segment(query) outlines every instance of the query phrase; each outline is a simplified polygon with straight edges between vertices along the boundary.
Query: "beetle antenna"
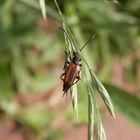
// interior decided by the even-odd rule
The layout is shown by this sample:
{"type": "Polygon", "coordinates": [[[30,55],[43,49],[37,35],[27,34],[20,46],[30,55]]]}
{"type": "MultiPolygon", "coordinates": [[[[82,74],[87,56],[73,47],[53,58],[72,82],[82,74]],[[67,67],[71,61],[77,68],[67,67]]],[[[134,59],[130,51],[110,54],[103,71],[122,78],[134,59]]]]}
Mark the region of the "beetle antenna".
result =
{"type": "Polygon", "coordinates": [[[67,36],[69,39],[70,39],[66,31],[63,27],[59,27],[59,29],[63,31],[67,36]]]}
{"type": "Polygon", "coordinates": [[[91,36],[83,46],[83,47],[80,48],[80,51],[82,51],[82,50],[91,40],[95,38],[95,33],[92,35],[91,36]]]}

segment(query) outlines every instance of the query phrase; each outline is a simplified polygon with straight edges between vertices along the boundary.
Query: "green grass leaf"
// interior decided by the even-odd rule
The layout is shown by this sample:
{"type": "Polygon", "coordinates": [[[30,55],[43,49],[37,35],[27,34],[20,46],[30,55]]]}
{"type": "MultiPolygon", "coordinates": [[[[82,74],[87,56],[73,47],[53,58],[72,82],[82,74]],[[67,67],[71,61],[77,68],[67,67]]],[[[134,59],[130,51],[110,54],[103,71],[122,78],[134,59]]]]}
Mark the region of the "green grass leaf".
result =
{"type": "Polygon", "coordinates": [[[93,72],[90,70],[89,69],[92,81],[95,85],[97,89],[105,103],[105,104],[109,111],[111,115],[115,118],[114,108],[110,97],[107,91],[103,85],[93,72]]]}
{"type": "Polygon", "coordinates": [[[109,92],[112,99],[115,105],[119,111],[133,122],[139,127],[140,127],[140,99],[132,94],[132,92],[130,95],[130,93],[115,86],[110,84],[105,84],[106,88],[109,92]]]}
{"type": "Polygon", "coordinates": [[[94,122],[94,112],[93,101],[92,97],[93,99],[91,91],[89,86],[87,84],[88,94],[88,140],[93,140],[93,136],[94,122]]]}
{"type": "Polygon", "coordinates": [[[44,19],[46,20],[46,11],[45,0],[39,0],[41,11],[44,19]]]}
{"type": "Polygon", "coordinates": [[[76,116],[78,119],[78,103],[77,90],[77,85],[75,83],[71,88],[71,89],[72,103],[73,109],[76,116]]]}
{"type": "Polygon", "coordinates": [[[98,127],[98,132],[97,136],[98,134],[97,140],[107,140],[105,132],[102,124],[100,120],[99,122],[98,127]]]}

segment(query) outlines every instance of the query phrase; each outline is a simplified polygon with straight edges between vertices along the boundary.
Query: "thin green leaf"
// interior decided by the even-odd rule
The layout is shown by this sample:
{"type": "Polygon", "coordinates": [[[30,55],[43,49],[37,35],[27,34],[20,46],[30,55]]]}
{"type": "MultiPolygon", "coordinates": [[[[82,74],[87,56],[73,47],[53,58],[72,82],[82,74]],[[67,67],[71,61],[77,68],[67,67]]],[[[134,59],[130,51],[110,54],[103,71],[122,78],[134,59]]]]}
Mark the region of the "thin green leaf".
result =
{"type": "Polygon", "coordinates": [[[117,87],[110,84],[105,84],[106,87],[109,92],[112,99],[115,104],[115,105],[120,112],[122,113],[129,119],[133,122],[139,127],[140,127],[140,99],[132,94],[133,93],[130,93],[117,87]]]}
{"type": "Polygon", "coordinates": [[[102,124],[101,121],[99,121],[98,126],[98,132],[97,137],[98,135],[97,140],[107,140],[105,132],[102,124]]]}
{"type": "MultiPolygon", "coordinates": [[[[96,100],[95,94],[93,94],[93,100],[94,104],[95,116],[94,116],[96,121],[97,127],[97,140],[106,140],[106,135],[102,124],[100,111],[99,108],[98,104],[96,100]]],[[[92,86],[91,89],[92,91],[92,86]]]]}
{"type": "MultiPolygon", "coordinates": [[[[40,7],[38,3],[38,1],[32,0],[19,0],[20,2],[27,5],[36,9],[40,9],[40,7]]],[[[51,7],[46,5],[46,7],[47,11],[46,11],[48,15],[49,15],[54,18],[59,20],[58,15],[58,13],[54,10],[56,9],[51,8],[51,7]]]]}
{"type": "Polygon", "coordinates": [[[89,69],[92,81],[95,85],[97,89],[100,94],[106,105],[106,106],[113,117],[115,118],[114,108],[110,97],[107,91],[103,85],[92,71],[89,69]]]}
{"type": "Polygon", "coordinates": [[[9,102],[12,98],[12,93],[11,95],[12,89],[12,85],[10,80],[11,80],[8,74],[6,73],[8,73],[7,68],[7,66],[2,64],[1,62],[0,65],[0,78],[1,76],[0,81],[0,101],[3,101],[1,100],[9,102]]]}
{"type": "Polygon", "coordinates": [[[65,41],[66,47],[66,52],[67,54],[66,55],[70,57],[72,57],[72,52],[73,54],[74,47],[71,37],[68,32],[65,24],[63,22],[63,28],[65,41]]]}
{"type": "Polygon", "coordinates": [[[62,13],[57,2],[57,0],[54,0],[54,2],[56,6],[60,16],[64,24],[65,24],[65,21],[62,13]]]}
{"type": "Polygon", "coordinates": [[[78,85],[74,84],[71,89],[72,103],[73,109],[76,116],[78,119],[78,103],[77,90],[77,86],[78,85]]]}
{"type": "Polygon", "coordinates": [[[94,122],[94,112],[93,101],[91,91],[89,86],[87,84],[88,94],[88,140],[93,140],[93,136],[94,122]]]}
{"type": "Polygon", "coordinates": [[[46,18],[46,11],[45,0],[39,0],[41,11],[44,19],[46,20],[47,16],[46,18]]]}

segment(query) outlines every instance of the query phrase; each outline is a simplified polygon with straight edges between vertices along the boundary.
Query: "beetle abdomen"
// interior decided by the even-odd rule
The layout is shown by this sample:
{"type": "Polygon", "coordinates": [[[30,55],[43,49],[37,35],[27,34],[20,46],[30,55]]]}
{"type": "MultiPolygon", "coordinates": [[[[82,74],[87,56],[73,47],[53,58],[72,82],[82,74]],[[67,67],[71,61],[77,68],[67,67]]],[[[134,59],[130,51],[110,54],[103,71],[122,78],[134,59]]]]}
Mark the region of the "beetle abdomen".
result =
{"type": "Polygon", "coordinates": [[[70,82],[67,82],[63,84],[63,91],[66,92],[67,92],[67,91],[71,86],[70,82]]]}

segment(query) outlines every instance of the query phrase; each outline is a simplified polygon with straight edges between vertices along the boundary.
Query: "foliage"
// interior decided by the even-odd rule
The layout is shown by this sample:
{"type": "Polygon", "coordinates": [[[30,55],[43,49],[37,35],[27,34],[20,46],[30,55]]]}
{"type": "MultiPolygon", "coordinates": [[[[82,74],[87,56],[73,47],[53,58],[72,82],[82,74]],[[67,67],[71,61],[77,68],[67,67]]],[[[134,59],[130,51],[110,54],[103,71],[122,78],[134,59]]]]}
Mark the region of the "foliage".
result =
{"type": "Polygon", "coordinates": [[[121,89],[119,89],[119,88],[109,84],[105,84],[106,87],[109,92],[112,99],[115,104],[116,108],[132,121],[138,126],[140,126],[140,112],[139,108],[140,104],[140,99],[130,93],[127,92],[121,89]]]}
{"type": "MultiPolygon", "coordinates": [[[[64,40],[61,33],[58,29],[60,22],[59,14],[55,8],[55,4],[51,1],[46,1],[46,6],[44,6],[44,0],[37,1],[33,0],[1,0],[0,3],[0,77],[0,109],[4,111],[7,117],[12,118],[23,124],[27,127],[31,128],[32,132],[40,138],[56,139],[58,135],[56,131],[53,127],[53,118],[57,115],[55,111],[49,109],[49,102],[45,103],[43,102],[35,104],[36,110],[34,110],[34,106],[28,103],[26,99],[27,98],[33,95],[39,95],[46,91],[48,96],[49,90],[59,83],[59,71],[61,71],[62,65],[61,61],[63,61],[62,56],[64,48],[64,40]],[[46,22],[41,18],[41,12],[40,7],[42,8],[42,12],[45,18],[45,10],[47,14],[46,22]],[[21,96],[22,99],[18,104],[15,99],[15,96],[21,96]],[[45,132],[41,132],[43,128],[45,132]],[[41,23],[46,23],[45,26],[41,23]]],[[[109,69],[116,59],[120,58],[123,60],[126,71],[125,76],[129,79],[131,78],[136,85],[137,71],[136,67],[139,66],[140,58],[137,54],[139,43],[139,34],[140,28],[139,24],[140,20],[140,0],[119,0],[114,2],[114,0],[70,0],[72,1],[62,0],[57,2],[58,3],[66,20],[69,27],[70,27],[79,46],[83,46],[84,42],[86,42],[91,34],[96,33],[95,39],[89,43],[88,47],[84,48],[83,54],[90,67],[93,68],[99,77],[104,80],[105,86],[113,100],[119,111],[125,115],[139,126],[139,111],[138,107],[140,102],[137,96],[133,97],[130,94],[111,85],[108,77],[112,71],[109,69]],[[128,57],[132,51],[134,58],[130,60],[128,57]],[[102,65],[102,69],[98,69],[98,65],[102,65]]],[[[82,86],[87,84],[81,81],[78,86],[78,87],[79,122],[87,121],[86,113],[81,113],[87,111],[85,104],[87,104],[88,99],[85,95],[86,89],[82,86]]],[[[99,122],[97,127],[100,127],[99,137],[100,136],[104,137],[104,131],[101,123],[99,122]]],[[[74,116],[69,107],[66,116],[71,120],[74,116]]],[[[92,80],[96,83],[98,80],[94,77],[92,80]]],[[[90,79],[90,72],[86,77],[90,79]]],[[[93,98],[93,103],[96,101],[94,96],[93,98]]],[[[54,94],[61,91],[54,91],[54,94]]]]}

